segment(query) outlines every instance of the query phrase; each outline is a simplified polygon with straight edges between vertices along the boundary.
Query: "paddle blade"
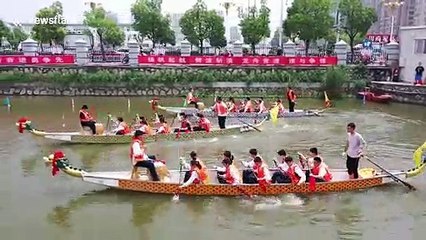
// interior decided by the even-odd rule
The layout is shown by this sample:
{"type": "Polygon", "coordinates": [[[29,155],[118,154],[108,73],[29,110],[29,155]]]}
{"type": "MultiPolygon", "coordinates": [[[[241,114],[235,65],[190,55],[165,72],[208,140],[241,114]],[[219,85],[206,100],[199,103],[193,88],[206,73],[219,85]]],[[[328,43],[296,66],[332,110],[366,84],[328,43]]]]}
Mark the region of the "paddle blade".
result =
{"type": "Polygon", "coordinates": [[[316,181],[314,177],[309,177],[309,190],[311,191],[315,191],[316,189],[316,181]]]}
{"type": "Polygon", "coordinates": [[[176,202],[180,200],[179,194],[175,194],[172,199],[172,201],[176,202]]]}
{"type": "Polygon", "coordinates": [[[325,103],[325,108],[327,108],[331,107],[331,102],[326,92],[327,91],[324,91],[325,103]]]}
{"type": "Polygon", "coordinates": [[[276,125],[278,121],[279,107],[280,106],[276,106],[270,110],[270,114],[271,122],[275,125],[276,125]]]}

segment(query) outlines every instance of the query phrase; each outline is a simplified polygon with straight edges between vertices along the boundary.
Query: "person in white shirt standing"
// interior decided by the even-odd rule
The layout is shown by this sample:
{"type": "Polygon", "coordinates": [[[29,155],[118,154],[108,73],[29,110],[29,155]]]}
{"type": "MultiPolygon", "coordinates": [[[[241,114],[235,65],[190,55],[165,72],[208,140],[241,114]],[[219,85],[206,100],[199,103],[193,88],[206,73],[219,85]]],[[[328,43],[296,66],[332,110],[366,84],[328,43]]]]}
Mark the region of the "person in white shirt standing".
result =
{"type": "Polygon", "coordinates": [[[358,170],[359,160],[362,155],[364,150],[366,146],[366,142],[362,136],[357,132],[355,130],[356,127],[354,123],[349,123],[347,126],[347,130],[348,134],[347,136],[347,140],[344,152],[342,155],[346,155],[347,158],[346,165],[350,180],[351,179],[358,179],[359,175],[358,174],[358,170]]]}

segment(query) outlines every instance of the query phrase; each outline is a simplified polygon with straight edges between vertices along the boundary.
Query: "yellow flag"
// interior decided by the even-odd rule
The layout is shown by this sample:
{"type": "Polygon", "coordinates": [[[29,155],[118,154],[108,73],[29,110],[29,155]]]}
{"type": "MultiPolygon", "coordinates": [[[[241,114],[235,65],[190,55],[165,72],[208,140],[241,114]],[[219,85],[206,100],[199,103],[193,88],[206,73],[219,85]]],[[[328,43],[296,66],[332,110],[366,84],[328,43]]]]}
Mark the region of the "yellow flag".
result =
{"type": "Polygon", "coordinates": [[[270,117],[273,124],[274,124],[275,126],[278,121],[279,107],[278,105],[274,107],[270,110],[270,117]]]}
{"type": "Polygon", "coordinates": [[[415,167],[417,167],[423,162],[423,158],[426,158],[426,142],[416,150],[413,155],[413,159],[415,164],[415,167]]]}

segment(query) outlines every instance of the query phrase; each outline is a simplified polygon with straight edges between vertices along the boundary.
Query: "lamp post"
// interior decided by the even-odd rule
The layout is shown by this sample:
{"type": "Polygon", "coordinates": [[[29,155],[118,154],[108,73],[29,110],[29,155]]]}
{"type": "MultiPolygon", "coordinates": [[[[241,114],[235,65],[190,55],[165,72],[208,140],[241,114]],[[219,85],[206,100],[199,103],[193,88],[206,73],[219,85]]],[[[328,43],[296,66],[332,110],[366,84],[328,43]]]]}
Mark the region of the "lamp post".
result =
{"type": "Polygon", "coordinates": [[[395,17],[395,13],[398,8],[404,4],[404,2],[400,0],[382,0],[383,6],[384,6],[390,11],[391,17],[391,21],[390,38],[390,42],[394,42],[394,27],[395,17]]]}

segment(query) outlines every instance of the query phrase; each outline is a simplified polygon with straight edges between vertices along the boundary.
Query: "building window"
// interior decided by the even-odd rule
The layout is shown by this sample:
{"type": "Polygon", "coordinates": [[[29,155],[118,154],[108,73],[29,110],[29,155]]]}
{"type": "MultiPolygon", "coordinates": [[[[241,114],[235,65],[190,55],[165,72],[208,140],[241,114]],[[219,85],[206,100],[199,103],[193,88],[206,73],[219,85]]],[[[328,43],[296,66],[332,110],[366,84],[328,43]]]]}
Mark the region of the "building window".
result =
{"type": "Polygon", "coordinates": [[[415,54],[426,54],[426,39],[415,39],[415,54]]]}

